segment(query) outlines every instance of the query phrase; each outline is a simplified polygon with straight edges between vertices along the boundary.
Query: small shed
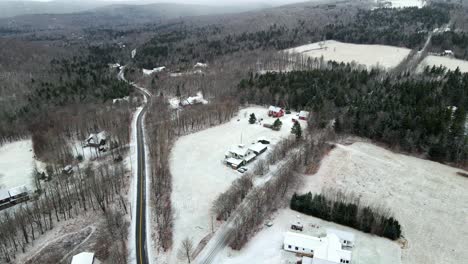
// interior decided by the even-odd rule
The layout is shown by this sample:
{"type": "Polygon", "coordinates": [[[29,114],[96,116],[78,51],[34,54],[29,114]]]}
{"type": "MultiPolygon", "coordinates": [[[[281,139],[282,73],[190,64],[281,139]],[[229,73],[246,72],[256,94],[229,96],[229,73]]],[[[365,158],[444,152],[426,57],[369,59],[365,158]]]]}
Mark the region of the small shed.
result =
{"type": "Polygon", "coordinates": [[[300,120],[307,120],[309,116],[309,112],[307,111],[300,111],[298,116],[300,120]]]}

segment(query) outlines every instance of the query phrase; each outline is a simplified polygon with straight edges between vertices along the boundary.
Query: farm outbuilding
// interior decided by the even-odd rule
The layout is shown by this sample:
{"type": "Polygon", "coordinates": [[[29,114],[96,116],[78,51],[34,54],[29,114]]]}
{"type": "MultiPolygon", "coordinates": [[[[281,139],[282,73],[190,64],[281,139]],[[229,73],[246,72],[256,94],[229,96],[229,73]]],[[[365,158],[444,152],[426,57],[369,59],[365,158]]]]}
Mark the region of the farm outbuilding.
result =
{"type": "Polygon", "coordinates": [[[298,253],[312,258],[312,264],[324,263],[328,263],[332,264],[337,263],[351,263],[351,251],[352,247],[347,243],[346,244],[342,241],[350,241],[349,243],[354,243],[354,239],[353,235],[342,231],[336,232],[333,230],[327,230],[327,235],[324,237],[315,237],[297,233],[289,232],[285,233],[283,249],[287,251],[298,253]],[[342,238],[339,236],[345,236],[342,238]]]}
{"type": "Polygon", "coordinates": [[[307,120],[309,116],[309,112],[307,111],[300,111],[298,116],[300,120],[307,120]]]}
{"type": "Polygon", "coordinates": [[[259,155],[263,153],[267,150],[267,148],[264,144],[260,143],[256,143],[249,146],[249,150],[251,150],[254,154],[259,155]]]}
{"type": "Polygon", "coordinates": [[[72,264],[96,264],[98,263],[95,259],[94,253],[88,252],[83,252],[73,256],[71,263],[72,264]]]}
{"type": "Polygon", "coordinates": [[[225,163],[235,169],[237,169],[241,167],[241,166],[245,164],[246,163],[242,160],[234,158],[227,158],[226,160],[225,158],[225,163]]]}
{"type": "Polygon", "coordinates": [[[284,116],[285,112],[284,111],[281,107],[274,106],[270,106],[268,110],[268,116],[274,117],[278,118],[284,116]]]}

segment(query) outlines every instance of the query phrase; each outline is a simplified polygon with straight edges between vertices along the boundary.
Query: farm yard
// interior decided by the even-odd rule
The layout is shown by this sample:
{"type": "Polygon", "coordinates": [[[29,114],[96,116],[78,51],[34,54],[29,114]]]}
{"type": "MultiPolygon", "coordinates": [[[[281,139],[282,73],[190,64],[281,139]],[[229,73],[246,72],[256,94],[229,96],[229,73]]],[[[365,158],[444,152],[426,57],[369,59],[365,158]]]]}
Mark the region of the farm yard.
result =
{"type": "MultiPolygon", "coordinates": [[[[173,187],[172,198],[174,211],[174,243],[173,250],[167,257],[167,263],[178,263],[177,251],[180,247],[181,241],[188,236],[193,242],[196,247],[203,238],[210,234],[212,225],[210,210],[213,202],[219,194],[227,190],[233,181],[239,178],[242,174],[223,163],[226,151],[241,143],[247,147],[261,138],[267,138],[270,142],[267,146],[268,150],[256,159],[265,158],[270,150],[280,140],[291,135],[291,129],[293,125],[292,118],[297,118],[295,111],[280,118],[283,124],[279,131],[272,130],[260,124],[273,123],[276,118],[268,117],[268,108],[260,107],[249,107],[239,111],[238,115],[228,123],[179,138],[175,143],[171,153],[170,166],[173,179],[173,187]],[[249,125],[249,117],[253,112],[258,120],[262,119],[264,121],[249,125]]],[[[253,161],[244,167],[251,171],[256,162],[253,161]]],[[[306,121],[299,121],[303,128],[306,121]]]]}
{"type": "Polygon", "coordinates": [[[284,233],[290,231],[290,223],[299,218],[304,227],[302,234],[315,236],[324,234],[326,228],[331,228],[352,233],[356,238],[356,242],[352,252],[353,259],[352,263],[357,264],[367,264],[371,263],[388,264],[396,264],[400,263],[401,250],[398,244],[389,240],[360,232],[350,228],[342,226],[313,217],[302,214],[289,209],[280,209],[273,217],[271,227],[264,227],[241,251],[235,251],[227,247],[223,251],[213,263],[234,264],[254,263],[259,264],[282,263],[294,264],[299,259],[293,253],[282,250],[283,246],[284,233]]]}
{"type": "Polygon", "coordinates": [[[390,208],[402,226],[403,235],[407,240],[407,247],[402,250],[402,263],[445,263],[450,264],[461,263],[468,258],[468,254],[463,244],[458,242],[461,237],[468,237],[468,228],[466,224],[468,193],[468,179],[455,174],[461,170],[430,161],[395,153],[371,144],[358,142],[351,145],[338,145],[322,162],[320,170],[314,175],[307,175],[300,193],[313,192],[320,192],[324,189],[331,188],[347,192],[351,192],[360,197],[361,201],[377,207],[381,205],[390,208]]]}
{"type": "Polygon", "coordinates": [[[355,63],[359,65],[363,65],[369,68],[376,67],[388,69],[395,67],[407,57],[411,50],[406,48],[402,48],[382,45],[369,45],[345,43],[332,40],[322,42],[318,42],[301,46],[286,50],[286,52],[303,54],[310,57],[319,58],[323,57],[324,61],[334,61],[348,63],[355,63]]]}

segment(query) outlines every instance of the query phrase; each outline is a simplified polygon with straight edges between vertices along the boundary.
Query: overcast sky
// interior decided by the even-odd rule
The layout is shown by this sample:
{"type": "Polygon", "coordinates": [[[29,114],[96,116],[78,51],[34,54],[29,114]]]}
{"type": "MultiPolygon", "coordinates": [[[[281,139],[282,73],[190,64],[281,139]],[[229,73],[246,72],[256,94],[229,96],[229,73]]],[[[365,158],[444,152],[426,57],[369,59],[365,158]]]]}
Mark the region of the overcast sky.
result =
{"type": "MultiPolygon", "coordinates": [[[[258,3],[265,3],[274,5],[281,4],[287,4],[289,3],[304,2],[308,0],[95,0],[93,1],[108,2],[153,2],[176,3],[174,2],[180,3],[184,3],[207,4],[224,4],[228,3],[233,4],[243,4],[255,2],[258,3]]],[[[84,2],[81,0],[57,0],[64,2],[84,2]]],[[[30,0],[33,1],[47,2],[50,1],[58,1],[56,0],[30,0]]],[[[26,0],[12,0],[15,1],[28,1],[26,0]]],[[[10,0],[0,0],[0,1],[12,1],[10,0]]]]}
{"type": "MultiPolygon", "coordinates": [[[[219,5],[223,5],[227,4],[234,5],[252,3],[264,3],[270,5],[277,5],[308,1],[306,0],[94,0],[94,1],[114,3],[117,2],[132,2],[136,3],[140,2],[145,3],[155,3],[159,2],[170,3],[185,3],[200,4],[219,5]]],[[[88,2],[88,0],[57,0],[63,2],[88,2]]],[[[52,1],[54,0],[30,0],[33,1],[39,1],[43,2],[52,1]]],[[[28,1],[26,0],[12,0],[15,1],[28,1]]],[[[0,0],[0,1],[12,1],[10,0],[0,0]]]]}

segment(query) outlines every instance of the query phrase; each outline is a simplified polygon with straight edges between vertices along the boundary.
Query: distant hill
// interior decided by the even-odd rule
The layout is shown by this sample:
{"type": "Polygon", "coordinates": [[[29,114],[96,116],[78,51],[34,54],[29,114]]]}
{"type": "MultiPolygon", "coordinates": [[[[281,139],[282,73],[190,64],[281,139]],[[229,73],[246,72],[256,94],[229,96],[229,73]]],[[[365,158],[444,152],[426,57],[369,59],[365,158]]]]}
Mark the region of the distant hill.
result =
{"type": "MultiPolygon", "coordinates": [[[[78,12],[72,10],[85,9],[82,5],[78,4],[65,7],[61,9],[59,3],[63,2],[49,2],[56,4],[51,4],[49,9],[43,8],[39,10],[63,10],[61,13],[51,12],[47,12],[43,14],[27,14],[9,17],[0,17],[0,27],[4,30],[52,30],[62,29],[85,28],[110,27],[114,26],[159,23],[165,20],[174,19],[185,17],[193,17],[209,15],[231,14],[251,10],[255,7],[227,6],[209,6],[185,4],[174,4],[166,3],[139,5],[119,4],[100,6],[78,12]],[[68,10],[70,13],[64,12],[68,10]]],[[[35,7],[38,2],[18,2],[26,8],[22,11],[35,12],[39,12],[35,7]],[[31,6],[26,7],[26,3],[32,3],[31,6]]],[[[1,10],[2,15],[11,11],[1,10]]],[[[0,1],[0,7],[6,4],[0,1]]]]}
{"type": "Polygon", "coordinates": [[[145,3],[145,0],[139,3],[125,2],[125,1],[112,5],[112,2],[83,0],[75,1],[60,0],[43,2],[41,1],[14,1],[9,0],[5,1],[0,1],[0,18],[6,18],[26,15],[49,14],[65,14],[76,13],[86,11],[109,12],[116,13],[128,8],[140,11],[145,11],[150,12],[155,11],[159,14],[166,12],[169,17],[180,16],[192,16],[213,14],[226,13],[232,13],[268,7],[268,5],[259,3],[255,4],[238,6],[219,6],[197,5],[163,3],[151,4],[145,3]]]}
{"type": "Polygon", "coordinates": [[[107,4],[97,1],[93,1],[93,2],[85,0],[83,1],[51,1],[47,2],[33,1],[8,1],[0,1],[0,18],[8,17],[12,17],[20,15],[37,14],[49,14],[68,13],[79,12],[95,8],[107,4]]]}

